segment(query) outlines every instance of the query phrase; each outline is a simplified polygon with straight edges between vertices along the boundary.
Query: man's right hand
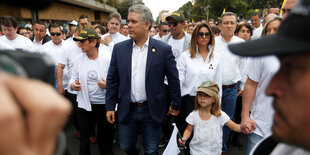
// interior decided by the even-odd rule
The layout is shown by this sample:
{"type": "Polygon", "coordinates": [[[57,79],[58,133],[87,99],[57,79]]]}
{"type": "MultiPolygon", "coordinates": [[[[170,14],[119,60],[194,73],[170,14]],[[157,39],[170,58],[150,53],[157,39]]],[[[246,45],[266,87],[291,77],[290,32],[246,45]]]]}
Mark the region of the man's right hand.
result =
{"type": "Polygon", "coordinates": [[[107,111],[106,114],[107,121],[112,124],[115,122],[115,111],[107,111]]]}
{"type": "Polygon", "coordinates": [[[248,134],[251,134],[253,131],[254,130],[256,129],[256,124],[254,120],[249,117],[242,117],[241,125],[244,126],[247,131],[248,134]]]}
{"type": "Polygon", "coordinates": [[[65,91],[63,87],[62,86],[58,86],[58,89],[57,90],[59,94],[65,95],[65,91]]]}

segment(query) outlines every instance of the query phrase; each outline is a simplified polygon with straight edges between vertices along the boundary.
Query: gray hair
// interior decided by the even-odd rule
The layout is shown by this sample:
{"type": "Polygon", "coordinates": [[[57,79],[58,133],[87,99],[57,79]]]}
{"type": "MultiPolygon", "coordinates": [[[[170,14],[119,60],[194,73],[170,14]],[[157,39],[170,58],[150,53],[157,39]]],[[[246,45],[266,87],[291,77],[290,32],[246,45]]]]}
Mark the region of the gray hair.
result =
{"type": "Polygon", "coordinates": [[[120,23],[121,22],[121,18],[122,19],[120,14],[117,12],[113,12],[109,14],[111,15],[108,16],[108,21],[109,21],[113,18],[117,19],[117,21],[118,19],[120,23]]]}
{"type": "Polygon", "coordinates": [[[137,4],[132,6],[128,9],[128,13],[132,12],[136,12],[141,14],[142,20],[142,21],[144,24],[148,22],[152,23],[151,24],[151,27],[150,25],[149,30],[152,28],[153,24],[153,17],[151,12],[149,8],[144,5],[140,4],[137,4]]]}
{"type": "Polygon", "coordinates": [[[228,16],[234,16],[236,20],[236,24],[237,22],[237,17],[235,13],[231,12],[225,12],[225,13],[221,15],[219,22],[221,25],[222,23],[222,21],[223,17],[228,16]]]}

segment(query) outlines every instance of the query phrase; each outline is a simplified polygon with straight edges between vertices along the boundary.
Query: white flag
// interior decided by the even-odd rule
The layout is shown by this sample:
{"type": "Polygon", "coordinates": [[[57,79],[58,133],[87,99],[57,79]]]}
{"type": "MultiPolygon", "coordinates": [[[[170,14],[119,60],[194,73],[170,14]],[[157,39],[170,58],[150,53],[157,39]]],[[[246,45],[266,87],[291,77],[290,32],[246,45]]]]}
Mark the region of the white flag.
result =
{"type": "Polygon", "coordinates": [[[174,129],[168,144],[164,152],[163,151],[163,155],[177,155],[181,152],[180,151],[178,147],[177,140],[178,129],[175,123],[171,124],[174,126],[174,129]]]}

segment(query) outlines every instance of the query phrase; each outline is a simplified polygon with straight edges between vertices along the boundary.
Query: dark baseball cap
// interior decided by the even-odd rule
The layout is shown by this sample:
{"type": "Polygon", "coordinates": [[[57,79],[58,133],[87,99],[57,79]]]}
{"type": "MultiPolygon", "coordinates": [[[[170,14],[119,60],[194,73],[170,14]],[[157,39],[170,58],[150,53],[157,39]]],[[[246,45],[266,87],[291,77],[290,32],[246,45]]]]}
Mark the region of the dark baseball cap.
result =
{"type": "Polygon", "coordinates": [[[274,55],[286,55],[310,52],[310,31],[309,27],[310,19],[310,0],[300,0],[298,4],[293,8],[290,14],[281,24],[276,34],[262,37],[258,39],[248,41],[244,43],[236,44],[232,44],[227,47],[234,53],[243,56],[251,56],[274,55]]]}
{"type": "Polygon", "coordinates": [[[176,21],[180,22],[184,22],[185,20],[185,16],[184,18],[183,14],[178,11],[173,12],[170,16],[169,14],[168,18],[167,16],[165,20],[167,21],[172,18],[173,19],[176,21]]]}
{"type": "Polygon", "coordinates": [[[85,29],[81,31],[79,35],[79,36],[74,37],[73,40],[76,41],[80,41],[90,38],[94,38],[98,39],[99,37],[96,31],[92,29],[85,29]]]}

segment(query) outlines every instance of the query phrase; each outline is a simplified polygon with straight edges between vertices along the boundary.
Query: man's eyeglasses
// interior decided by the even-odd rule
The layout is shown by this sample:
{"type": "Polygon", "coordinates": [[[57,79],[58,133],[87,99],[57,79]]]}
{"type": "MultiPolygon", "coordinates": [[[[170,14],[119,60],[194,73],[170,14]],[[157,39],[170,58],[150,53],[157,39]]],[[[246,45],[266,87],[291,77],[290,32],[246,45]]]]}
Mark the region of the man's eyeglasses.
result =
{"type": "Polygon", "coordinates": [[[211,36],[211,33],[209,32],[204,33],[202,32],[198,32],[198,35],[201,37],[206,36],[207,37],[211,36]]]}
{"type": "Polygon", "coordinates": [[[178,25],[178,22],[168,22],[168,26],[170,27],[171,25],[174,26],[174,27],[178,25]]]}
{"type": "Polygon", "coordinates": [[[53,36],[60,36],[62,34],[60,33],[50,33],[52,37],[53,36]]]}
{"type": "Polygon", "coordinates": [[[166,33],[170,31],[169,29],[165,29],[167,30],[161,30],[165,33],[166,33]]]}

